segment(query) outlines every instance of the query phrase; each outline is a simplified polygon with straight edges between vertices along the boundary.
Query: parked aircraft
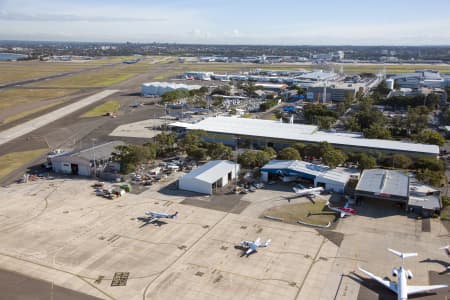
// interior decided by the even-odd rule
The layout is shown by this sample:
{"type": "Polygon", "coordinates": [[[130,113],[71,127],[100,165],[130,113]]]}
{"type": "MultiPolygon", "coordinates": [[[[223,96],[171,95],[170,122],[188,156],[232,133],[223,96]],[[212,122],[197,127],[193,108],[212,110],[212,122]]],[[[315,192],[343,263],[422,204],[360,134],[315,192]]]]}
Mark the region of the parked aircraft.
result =
{"type": "Polygon", "coordinates": [[[150,216],[151,218],[147,223],[149,224],[154,222],[162,218],[173,219],[177,217],[178,213],[178,212],[173,213],[175,214],[162,213],[152,212],[148,211],[144,213],[146,214],[144,215],[150,216]]]}
{"type": "Polygon", "coordinates": [[[337,212],[340,213],[340,217],[343,218],[346,216],[351,216],[356,214],[357,212],[356,210],[348,207],[348,203],[343,207],[336,207],[332,206],[330,202],[328,200],[326,204],[329,209],[337,212]]]}
{"type": "Polygon", "coordinates": [[[248,248],[244,254],[241,256],[245,256],[247,257],[254,252],[258,251],[256,249],[261,247],[265,247],[269,246],[271,241],[270,239],[263,243],[261,243],[261,239],[259,237],[254,241],[242,241],[240,244],[243,246],[248,248]]]}
{"type": "Polygon", "coordinates": [[[392,269],[392,275],[398,278],[396,282],[389,281],[381,278],[361,268],[358,269],[368,276],[397,294],[397,300],[404,300],[408,299],[408,295],[426,292],[437,289],[445,288],[449,287],[446,285],[412,286],[407,284],[407,280],[413,278],[413,275],[411,271],[404,268],[404,258],[412,257],[417,255],[417,253],[403,253],[390,249],[387,250],[398,256],[402,259],[401,267],[392,269]]]}
{"type": "Polygon", "coordinates": [[[324,191],[324,189],[323,187],[305,188],[301,189],[296,187],[293,187],[293,189],[297,196],[307,196],[316,195],[320,195],[320,193],[324,191]]]}

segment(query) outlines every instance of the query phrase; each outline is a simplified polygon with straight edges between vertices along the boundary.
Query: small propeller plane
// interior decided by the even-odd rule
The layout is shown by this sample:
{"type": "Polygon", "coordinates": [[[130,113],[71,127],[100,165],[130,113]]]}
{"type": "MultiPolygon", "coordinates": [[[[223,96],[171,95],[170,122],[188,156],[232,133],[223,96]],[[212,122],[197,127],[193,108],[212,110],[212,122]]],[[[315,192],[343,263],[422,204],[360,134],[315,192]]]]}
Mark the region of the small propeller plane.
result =
{"type": "Polygon", "coordinates": [[[259,237],[254,241],[242,241],[240,244],[244,247],[248,248],[242,256],[246,256],[247,257],[254,252],[256,252],[258,247],[259,248],[262,247],[266,247],[270,245],[271,240],[269,238],[266,242],[262,243],[261,244],[261,240],[259,237]]]}
{"type": "Polygon", "coordinates": [[[293,189],[296,194],[296,196],[311,196],[320,195],[320,193],[324,191],[324,188],[322,187],[307,188],[303,188],[293,187],[293,189]]]}
{"type": "Polygon", "coordinates": [[[340,217],[343,218],[347,216],[351,216],[356,214],[358,212],[354,209],[350,208],[348,203],[343,207],[336,207],[332,206],[330,202],[328,200],[326,204],[329,209],[337,212],[340,213],[340,217]]]}
{"type": "Polygon", "coordinates": [[[400,267],[392,269],[392,275],[398,278],[397,282],[393,282],[388,280],[383,279],[361,268],[359,270],[382,285],[386,287],[397,294],[397,300],[407,300],[409,295],[431,291],[437,289],[446,288],[449,286],[445,285],[412,286],[407,284],[407,280],[413,278],[413,275],[411,271],[404,268],[404,259],[410,257],[417,256],[417,253],[403,253],[390,249],[387,250],[400,257],[402,262],[400,267]]]}
{"type": "Polygon", "coordinates": [[[175,214],[161,213],[148,211],[144,213],[151,218],[147,223],[150,224],[162,218],[173,219],[177,217],[178,213],[178,212],[173,213],[175,214]]]}

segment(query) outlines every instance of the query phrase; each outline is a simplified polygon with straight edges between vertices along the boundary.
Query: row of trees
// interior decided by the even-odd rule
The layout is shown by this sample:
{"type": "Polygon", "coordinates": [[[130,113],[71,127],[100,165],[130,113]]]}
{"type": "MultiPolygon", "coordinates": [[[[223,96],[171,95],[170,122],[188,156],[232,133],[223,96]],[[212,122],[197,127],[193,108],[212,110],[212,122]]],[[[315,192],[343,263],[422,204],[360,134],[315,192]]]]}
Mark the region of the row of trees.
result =
{"type": "Polygon", "coordinates": [[[201,97],[208,93],[208,88],[204,87],[199,88],[201,89],[188,90],[184,89],[177,89],[164,93],[161,98],[164,103],[172,103],[185,98],[201,97]]]}

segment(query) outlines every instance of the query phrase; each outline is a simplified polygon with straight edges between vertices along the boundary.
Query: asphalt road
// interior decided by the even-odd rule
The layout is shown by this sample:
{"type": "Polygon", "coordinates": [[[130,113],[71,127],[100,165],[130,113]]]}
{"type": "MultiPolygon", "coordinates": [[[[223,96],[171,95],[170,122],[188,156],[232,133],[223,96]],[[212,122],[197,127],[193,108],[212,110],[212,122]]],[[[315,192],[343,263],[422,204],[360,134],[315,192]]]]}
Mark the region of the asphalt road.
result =
{"type": "Polygon", "coordinates": [[[101,100],[117,92],[117,90],[105,90],[79,101],[36,118],[1,132],[0,133],[0,145],[5,144],[17,138],[27,134],[68,115],[83,108],[101,100]]]}

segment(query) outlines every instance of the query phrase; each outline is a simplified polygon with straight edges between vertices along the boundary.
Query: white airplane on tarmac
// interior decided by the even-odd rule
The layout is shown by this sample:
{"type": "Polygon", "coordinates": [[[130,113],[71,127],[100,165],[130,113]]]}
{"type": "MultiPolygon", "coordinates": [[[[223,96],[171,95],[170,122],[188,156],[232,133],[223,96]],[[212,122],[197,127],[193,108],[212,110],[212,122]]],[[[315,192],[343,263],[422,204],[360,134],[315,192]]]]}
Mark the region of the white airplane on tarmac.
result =
{"type": "Polygon", "coordinates": [[[162,218],[173,219],[177,217],[178,213],[178,212],[173,213],[175,214],[162,213],[152,212],[148,211],[144,213],[146,214],[144,215],[150,216],[151,218],[147,223],[149,224],[154,222],[162,218]]]}
{"type": "Polygon", "coordinates": [[[388,248],[389,251],[398,256],[402,259],[401,267],[392,269],[392,274],[394,277],[398,277],[397,282],[393,282],[388,280],[383,279],[361,268],[359,270],[386,287],[397,294],[397,300],[404,300],[408,299],[408,295],[426,292],[437,289],[446,288],[449,286],[445,285],[439,285],[417,286],[408,285],[406,280],[414,278],[411,271],[404,268],[404,258],[412,257],[417,255],[417,253],[402,253],[388,248]]]}
{"type": "Polygon", "coordinates": [[[322,187],[309,188],[305,188],[301,189],[302,188],[293,187],[293,189],[297,196],[311,196],[320,195],[320,193],[324,191],[324,188],[322,187]]]}
{"type": "Polygon", "coordinates": [[[261,247],[265,247],[269,246],[271,241],[270,239],[263,243],[261,243],[261,239],[259,237],[254,241],[242,241],[240,244],[243,246],[248,248],[244,254],[241,256],[245,256],[247,257],[254,252],[258,251],[256,249],[261,247]]]}

